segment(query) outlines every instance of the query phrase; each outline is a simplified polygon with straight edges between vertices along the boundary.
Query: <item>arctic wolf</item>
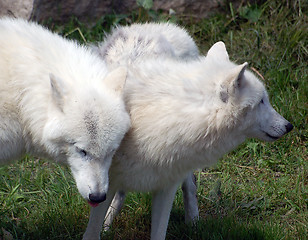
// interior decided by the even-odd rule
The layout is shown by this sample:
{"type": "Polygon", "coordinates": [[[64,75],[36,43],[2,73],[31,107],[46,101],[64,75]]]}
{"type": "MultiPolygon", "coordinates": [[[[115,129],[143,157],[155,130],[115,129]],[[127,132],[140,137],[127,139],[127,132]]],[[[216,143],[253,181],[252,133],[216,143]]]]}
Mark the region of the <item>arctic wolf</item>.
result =
{"type": "MultiPolygon", "coordinates": [[[[105,41],[98,44],[98,47],[92,46],[93,49],[105,60],[109,67],[117,67],[120,65],[136,64],[140,61],[146,60],[150,58],[168,58],[168,57],[187,61],[199,58],[199,51],[197,45],[185,29],[173,24],[167,23],[147,23],[145,24],[134,24],[130,26],[126,26],[116,29],[109,35],[105,41]]],[[[195,221],[199,218],[199,214],[197,202],[195,179],[194,174],[190,172],[182,185],[185,214],[185,222],[187,223],[195,221]]],[[[116,194],[107,212],[104,224],[104,231],[108,230],[112,222],[115,215],[120,211],[125,199],[125,191],[119,191],[116,194]]]]}
{"type": "MultiPolygon", "coordinates": [[[[200,57],[189,61],[167,57],[132,58],[127,57],[127,53],[133,57],[139,54],[134,52],[145,38],[131,38],[123,32],[114,38],[113,42],[126,49],[123,57],[115,56],[121,65],[126,62],[129,70],[126,84],[124,90],[126,105],[131,117],[131,128],[125,136],[112,162],[109,173],[110,183],[106,201],[92,209],[88,226],[83,239],[99,239],[101,227],[110,204],[116,192],[137,191],[152,192],[152,219],[151,240],[165,239],[171,207],[177,187],[191,171],[213,165],[226,153],[230,151],[249,138],[256,138],[266,141],[274,141],[293,129],[293,126],[275,111],[270,104],[264,85],[248,69],[248,63],[237,65],[230,60],[223,42],[218,42],[211,47],[206,57],[200,57]],[[131,39],[135,39],[135,44],[130,43],[131,39]],[[128,48],[132,51],[130,54],[128,48]]],[[[107,39],[107,43],[103,44],[100,52],[102,56],[111,57],[115,48],[107,39]]]]}
{"type": "Polygon", "coordinates": [[[48,158],[60,163],[67,163],[71,169],[81,195],[93,205],[105,200],[109,182],[108,177],[108,172],[113,155],[130,125],[130,120],[123,101],[123,89],[126,79],[127,69],[122,67],[108,73],[104,62],[88,49],[61,37],[34,23],[30,23],[23,20],[5,18],[0,20],[0,160],[0,164],[4,164],[20,158],[26,153],[48,158]]]}

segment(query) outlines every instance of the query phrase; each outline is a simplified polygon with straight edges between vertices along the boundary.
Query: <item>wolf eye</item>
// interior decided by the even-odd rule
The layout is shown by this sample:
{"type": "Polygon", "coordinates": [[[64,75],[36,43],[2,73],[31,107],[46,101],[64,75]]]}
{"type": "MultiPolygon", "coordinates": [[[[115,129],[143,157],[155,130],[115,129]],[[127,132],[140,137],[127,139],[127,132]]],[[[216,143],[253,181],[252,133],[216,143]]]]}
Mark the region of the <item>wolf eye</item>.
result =
{"type": "Polygon", "coordinates": [[[82,156],[86,156],[87,154],[88,153],[84,150],[81,150],[80,153],[82,156]]]}
{"type": "Polygon", "coordinates": [[[264,102],[262,98],[260,102],[262,104],[264,104],[264,102]]]}
{"type": "Polygon", "coordinates": [[[87,152],[84,150],[80,148],[76,147],[76,151],[83,157],[86,157],[87,156],[87,152]]]}

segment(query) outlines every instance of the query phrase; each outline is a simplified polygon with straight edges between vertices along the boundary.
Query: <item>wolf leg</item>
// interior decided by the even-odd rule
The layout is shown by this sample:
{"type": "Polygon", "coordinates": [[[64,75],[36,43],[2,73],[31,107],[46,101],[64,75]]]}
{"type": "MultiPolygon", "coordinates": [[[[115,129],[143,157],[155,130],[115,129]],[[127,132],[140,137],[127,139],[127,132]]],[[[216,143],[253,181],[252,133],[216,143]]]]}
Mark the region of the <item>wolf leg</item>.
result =
{"type": "Polygon", "coordinates": [[[111,191],[109,190],[107,194],[107,199],[96,207],[91,207],[90,216],[86,231],[83,236],[83,240],[99,240],[100,238],[100,234],[105,217],[106,213],[115,194],[115,191],[111,191]]]}
{"type": "Polygon", "coordinates": [[[172,210],[172,205],[177,188],[177,184],[167,188],[157,192],[156,191],[153,195],[152,204],[152,219],[151,236],[151,240],[161,240],[165,239],[171,208],[172,210]]]}
{"type": "Polygon", "coordinates": [[[185,223],[193,223],[199,219],[198,203],[197,198],[197,193],[196,180],[194,175],[192,171],[186,178],[183,183],[182,185],[183,197],[185,212],[185,223]]]}
{"type": "Polygon", "coordinates": [[[108,209],[105,219],[104,224],[104,231],[108,231],[111,226],[112,223],[115,216],[118,215],[118,214],[123,206],[125,198],[126,195],[124,191],[117,191],[113,199],[111,204],[108,209]]]}
{"type": "MultiPolygon", "coordinates": [[[[14,114],[6,113],[8,116],[5,115],[1,116],[0,114],[0,164],[4,164],[8,163],[13,160],[16,160],[22,156],[25,152],[25,143],[22,137],[22,129],[20,125],[17,121],[14,120],[15,116],[11,117],[9,116],[14,114]]],[[[0,113],[1,115],[2,114],[1,109],[0,108],[0,113]]]]}

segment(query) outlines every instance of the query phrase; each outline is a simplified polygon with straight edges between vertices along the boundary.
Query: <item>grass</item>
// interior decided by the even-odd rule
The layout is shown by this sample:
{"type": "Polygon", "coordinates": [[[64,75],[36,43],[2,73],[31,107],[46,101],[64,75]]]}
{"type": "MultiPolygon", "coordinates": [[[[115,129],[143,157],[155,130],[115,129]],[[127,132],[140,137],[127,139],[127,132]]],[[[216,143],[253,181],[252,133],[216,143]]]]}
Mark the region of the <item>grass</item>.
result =
{"type": "MultiPolygon", "coordinates": [[[[207,19],[197,20],[189,16],[170,16],[151,11],[142,11],[126,15],[116,15],[104,16],[93,26],[88,26],[75,19],[64,25],[53,25],[52,21],[45,23],[63,36],[83,42],[102,41],[105,33],[115,24],[128,24],[138,21],[172,20],[187,28],[195,39],[202,53],[205,53],[214,42],[221,40],[225,42],[231,59],[239,63],[246,61],[264,77],[264,82],[267,87],[273,106],[295,126],[294,130],[282,139],[273,143],[265,143],[255,140],[248,141],[237,149],[223,158],[215,168],[196,172],[198,187],[198,196],[201,218],[196,226],[187,226],[183,223],[184,215],[181,191],[177,192],[168,228],[167,239],[307,239],[308,219],[307,205],[308,201],[307,127],[308,65],[308,7],[305,1],[286,1],[271,0],[259,5],[246,5],[237,10],[231,4],[220,14],[216,14],[207,19]]],[[[86,227],[90,208],[79,195],[68,169],[46,161],[28,156],[16,163],[0,167],[0,236],[4,239],[80,239],[86,227]]],[[[130,193],[122,212],[116,219],[110,232],[105,235],[103,239],[149,239],[150,227],[150,194],[130,193]]]]}

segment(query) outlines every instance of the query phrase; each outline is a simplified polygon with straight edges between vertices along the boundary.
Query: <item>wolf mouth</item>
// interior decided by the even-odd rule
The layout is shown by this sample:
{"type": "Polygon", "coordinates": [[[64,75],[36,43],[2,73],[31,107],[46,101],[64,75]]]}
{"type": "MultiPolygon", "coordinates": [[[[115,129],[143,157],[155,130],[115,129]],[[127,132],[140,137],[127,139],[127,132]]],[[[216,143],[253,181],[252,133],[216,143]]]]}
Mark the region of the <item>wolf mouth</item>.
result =
{"type": "Polygon", "coordinates": [[[88,204],[92,207],[93,207],[93,208],[98,206],[99,204],[99,203],[88,200],[88,204]]]}
{"type": "Polygon", "coordinates": [[[278,139],[280,138],[278,137],[276,137],[271,135],[266,132],[264,132],[267,136],[275,140],[278,139]]]}

